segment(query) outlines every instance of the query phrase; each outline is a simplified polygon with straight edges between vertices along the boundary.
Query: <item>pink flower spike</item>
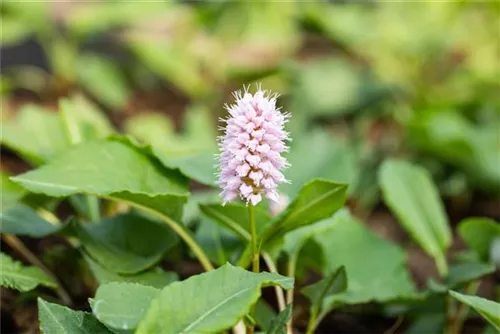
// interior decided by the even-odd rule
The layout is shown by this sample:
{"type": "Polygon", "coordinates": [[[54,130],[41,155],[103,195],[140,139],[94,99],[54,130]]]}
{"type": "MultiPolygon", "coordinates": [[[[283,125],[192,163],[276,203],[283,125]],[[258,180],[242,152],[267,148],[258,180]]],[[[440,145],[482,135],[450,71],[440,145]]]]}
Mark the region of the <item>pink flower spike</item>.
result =
{"type": "Polygon", "coordinates": [[[224,204],[233,200],[238,196],[248,204],[257,205],[264,196],[274,201],[278,201],[277,188],[280,183],[288,182],[280,171],[289,165],[286,159],[280,155],[286,150],[285,141],[289,140],[288,133],[283,129],[289,114],[282,114],[276,106],[277,95],[271,94],[267,91],[263,91],[259,86],[256,93],[252,94],[247,91],[234,93],[236,100],[234,104],[225,107],[229,113],[229,117],[222,121],[226,124],[224,136],[219,137],[219,146],[221,151],[219,156],[219,178],[218,182],[222,190],[221,196],[224,204]]]}

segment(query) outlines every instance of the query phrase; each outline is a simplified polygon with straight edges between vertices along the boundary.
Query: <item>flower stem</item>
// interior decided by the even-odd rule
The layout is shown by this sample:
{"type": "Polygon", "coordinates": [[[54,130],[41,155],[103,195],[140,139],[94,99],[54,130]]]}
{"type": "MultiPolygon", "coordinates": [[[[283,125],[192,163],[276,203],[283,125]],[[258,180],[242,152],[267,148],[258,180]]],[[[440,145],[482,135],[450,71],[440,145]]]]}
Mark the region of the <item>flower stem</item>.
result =
{"type": "Polygon", "coordinates": [[[256,273],[260,272],[259,263],[259,259],[260,259],[258,247],[258,239],[256,230],[255,217],[254,206],[252,205],[248,205],[249,219],[250,226],[251,232],[252,254],[252,271],[256,273]]]}
{"type": "MultiPolygon", "coordinates": [[[[249,219],[249,223],[251,232],[251,238],[250,243],[251,241],[252,255],[252,272],[257,273],[260,271],[259,264],[260,259],[258,245],[258,239],[256,230],[254,206],[250,204],[248,206],[249,219]]],[[[247,327],[247,334],[254,334],[254,325],[250,323],[247,327]]],[[[255,309],[256,305],[253,305],[249,315],[253,318],[255,313],[255,309]]]]}

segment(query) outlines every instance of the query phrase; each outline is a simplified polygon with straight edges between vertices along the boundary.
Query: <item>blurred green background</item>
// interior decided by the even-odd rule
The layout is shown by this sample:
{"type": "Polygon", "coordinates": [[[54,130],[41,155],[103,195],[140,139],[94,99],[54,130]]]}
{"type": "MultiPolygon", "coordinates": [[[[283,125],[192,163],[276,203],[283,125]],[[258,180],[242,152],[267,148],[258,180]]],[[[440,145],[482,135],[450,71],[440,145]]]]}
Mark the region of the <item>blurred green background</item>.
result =
{"type": "Polygon", "coordinates": [[[115,131],[124,132],[152,145],[167,165],[181,166],[186,174],[203,184],[213,185],[213,158],[218,117],[224,116],[223,103],[232,101],[231,91],[254,82],[281,94],[279,104],[293,115],[288,128],[293,139],[289,158],[293,166],[287,173],[292,182],[281,190],[292,197],[310,177],[323,177],[350,183],[351,204],[360,215],[370,212],[380,201],[376,180],[377,166],[387,157],[402,157],[424,166],[430,170],[444,196],[458,200],[459,205],[469,208],[474,198],[497,199],[500,191],[500,89],[499,4],[495,2],[247,2],[174,2],[108,1],[96,2],[64,1],[25,2],[5,1],[1,4],[2,100],[2,145],[6,149],[1,168],[11,174],[26,169],[15,160],[19,155],[33,165],[41,164],[66,146],[57,129],[59,120],[52,111],[73,109],[89,126],[89,137],[106,135],[115,131]],[[200,166],[208,166],[200,173],[200,166]]]}

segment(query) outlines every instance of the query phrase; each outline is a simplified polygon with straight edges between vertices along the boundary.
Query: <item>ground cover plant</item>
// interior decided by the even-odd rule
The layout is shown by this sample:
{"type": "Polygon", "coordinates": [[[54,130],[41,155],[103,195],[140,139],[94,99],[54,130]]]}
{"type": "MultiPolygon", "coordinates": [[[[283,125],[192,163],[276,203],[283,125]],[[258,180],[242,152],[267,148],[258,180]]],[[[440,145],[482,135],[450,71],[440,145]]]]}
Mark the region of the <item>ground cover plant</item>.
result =
{"type": "Polygon", "coordinates": [[[167,3],[112,2],[71,4],[6,2],[2,4],[2,53],[25,54],[14,46],[35,44],[46,62],[40,66],[34,61],[2,67],[1,257],[0,272],[2,318],[1,331],[7,333],[427,333],[497,333],[500,329],[499,277],[500,255],[500,104],[498,97],[500,67],[494,27],[498,20],[497,3],[421,3],[233,2],[167,3]]]}

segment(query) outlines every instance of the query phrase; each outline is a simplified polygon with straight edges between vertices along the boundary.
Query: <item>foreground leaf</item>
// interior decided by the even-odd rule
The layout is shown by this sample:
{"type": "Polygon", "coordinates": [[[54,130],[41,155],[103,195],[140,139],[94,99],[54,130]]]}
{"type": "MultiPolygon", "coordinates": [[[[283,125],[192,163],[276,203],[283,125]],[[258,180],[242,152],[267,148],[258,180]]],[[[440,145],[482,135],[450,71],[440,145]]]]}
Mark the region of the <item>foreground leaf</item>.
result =
{"type": "Polygon", "coordinates": [[[486,320],[498,330],[500,331],[500,304],[486,299],[475,296],[471,296],[458,293],[450,290],[449,293],[451,296],[463,303],[471,307],[484,317],[486,320]]]}
{"type": "Polygon", "coordinates": [[[385,202],[397,216],[402,225],[426,252],[434,258],[441,275],[446,275],[446,262],[445,253],[451,242],[451,233],[448,221],[438,192],[430,176],[424,169],[403,161],[391,160],[386,160],[381,167],[379,175],[379,181],[385,202]]]}
{"type": "Polygon", "coordinates": [[[160,294],[152,303],[145,317],[140,323],[137,333],[202,333],[222,331],[230,327],[240,320],[250,309],[253,304],[258,300],[261,294],[261,288],[272,285],[278,285],[285,289],[291,289],[293,285],[293,279],[276,274],[266,273],[253,273],[227,264],[214,271],[192,277],[182,282],[173,283],[162,290],[160,294]]]}
{"type": "Polygon", "coordinates": [[[160,290],[152,287],[133,283],[124,283],[114,282],[101,285],[98,289],[94,298],[90,301],[90,305],[94,314],[98,320],[107,326],[115,329],[126,330],[134,330],[147,311],[152,300],[159,294],[160,290]]]}
{"type": "Polygon", "coordinates": [[[35,210],[28,206],[23,204],[18,204],[10,209],[6,212],[0,212],[1,226],[1,232],[8,234],[27,236],[38,238],[45,237],[58,231],[64,226],[60,225],[54,225],[50,223],[37,214],[35,210]]]}
{"type": "Polygon", "coordinates": [[[117,282],[136,283],[149,286],[160,289],[173,282],[178,281],[178,275],[174,272],[166,272],[159,267],[155,267],[143,272],[141,272],[135,275],[123,275],[117,274],[105,268],[93,260],[89,256],[85,256],[85,259],[98,283],[101,284],[113,282],[117,282]]]}
{"type": "Polygon", "coordinates": [[[48,286],[46,287],[56,288],[57,284],[39,268],[30,266],[24,266],[19,262],[14,260],[9,256],[4,253],[0,253],[0,286],[17,290],[23,292],[31,290],[35,288],[39,285],[48,286]]]}
{"type": "Polygon", "coordinates": [[[495,267],[491,264],[478,262],[466,261],[468,262],[463,262],[455,263],[450,266],[450,269],[445,281],[446,285],[450,288],[455,288],[466,283],[477,280],[484,276],[492,273],[495,271],[495,267]]]}
{"type": "Polygon", "coordinates": [[[47,334],[52,334],[54,333],[61,334],[113,334],[91,314],[86,312],[74,311],[66,307],[60,305],[47,302],[40,298],[38,298],[38,307],[40,326],[40,332],[47,334]]]}
{"type": "Polygon", "coordinates": [[[181,218],[183,205],[187,197],[187,182],[179,173],[165,168],[153,159],[149,157],[145,151],[124,140],[114,139],[108,139],[95,142],[89,142],[78,146],[55,159],[48,164],[30,172],[11,178],[15,182],[35,193],[42,193],[55,197],[68,196],[81,193],[97,195],[128,202],[139,207],[157,212],[176,220],[181,218]]]}
{"type": "Polygon", "coordinates": [[[92,257],[106,268],[114,272],[124,274],[134,274],[149,268],[159,262],[168,250],[175,246],[178,240],[176,236],[165,226],[136,214],[121,214],[104,220],[97,224],[74,224],[74,227],[85,249],[89,254],[92,257]]]}
{"type": "Polygon", "coordinates": [[[490,250],[493,242],[496,238],[500,238],[500,224],[493,220],[487,218],[473,217],[463,220],[458,227],[458,232],[461,238],[464,240],[468,247],[476,252],[483,261],[490,261],[490,250]]]}

